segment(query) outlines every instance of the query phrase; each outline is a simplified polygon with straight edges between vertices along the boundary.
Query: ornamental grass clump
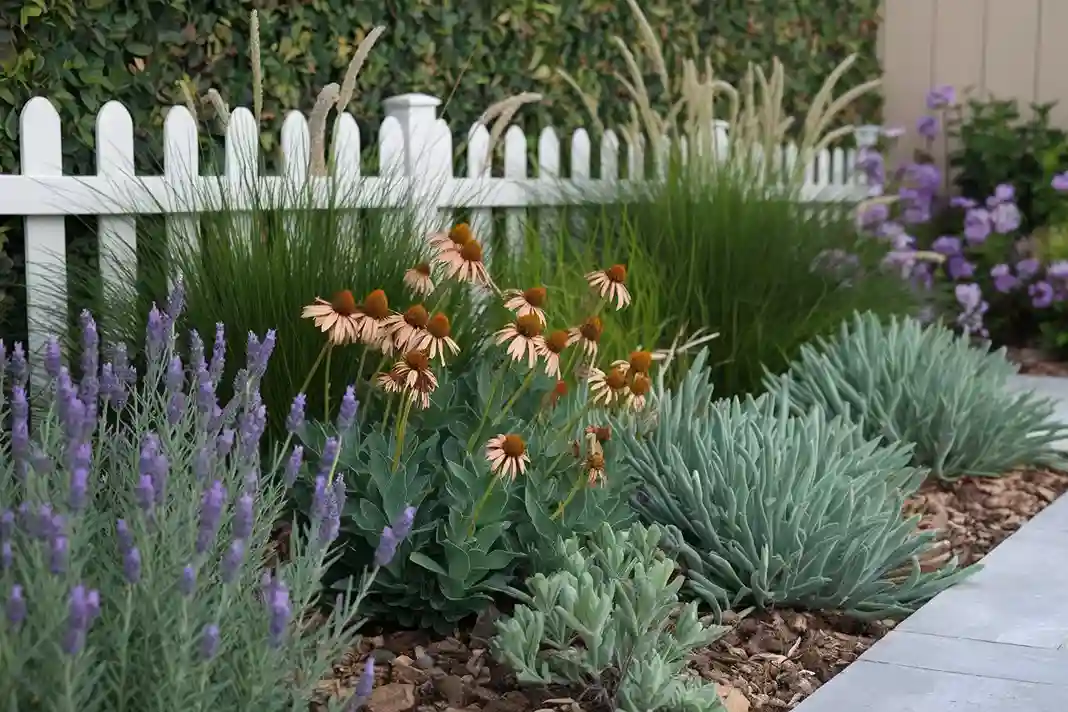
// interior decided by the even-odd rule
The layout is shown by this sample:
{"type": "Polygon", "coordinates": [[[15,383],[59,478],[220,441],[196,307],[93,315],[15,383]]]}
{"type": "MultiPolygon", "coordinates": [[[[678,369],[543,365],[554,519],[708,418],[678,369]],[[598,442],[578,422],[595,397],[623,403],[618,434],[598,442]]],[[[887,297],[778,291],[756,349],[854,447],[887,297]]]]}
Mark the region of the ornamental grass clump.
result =
{"type": "Polygon", "coordinates": [[[632,504],[643,521],[660,523],[665,529],[663,547],[686,567],[689,589],[718,611],[750,605],[762,608],[781,606],[839,610],[856,615],[879,617],[905,614],[970,573],[934,543],[935,531],[917,531],[919,517],[902,518],[903,499],[916,490],[928,473],[909,464],[910,446],[898,442],[887,445],[863,437],[859,427],[842,418],[830,419],[818,408],[792,416],[786,386],[776,394],[712,402],[712,390],[703,352],[676,392],[658,392],[659,418],[650,432],[638,437],[624,431],[620,442],[641,484],[632,504]]]}
{"type": "MultiPolygon", "coordinates": [[[[358,607],[380,567],[389,564],[415,513],[412,509],[381,535],[381,553],[348,596],[322,602],[321,576],[338,556],[333,546],[346,502],[344,480],[337,476],[318,490],[315,517],[291,528],[287,555],[280,557],[270,533],[284,515],[285,485],[302,473],[299,453],[277,460],[263,458],[261,444],[268,416],[258,389],[277,341],[274,332],[248,337],[248,355],[233,384],[234,397],[220,403],[217,395],[227,356],[221,334],[210,354],[194,331],[186,354],[176,348],[175,329],[185,298],[180,284],[162,312],[153,306],[147,321],[145,373],[136,372],[121,344],[102,349],[94,321],[87,311],[81,315],[81,359],[77,367],[64,365],[57,341],[50,342],[43,359],[49,382],[35,394],[33,419],[22,347],[0,357],[0,410],[0,631],[0,688],[8,708],[70,711],[259,709],[279,711],[307,707],[319,680],[357,639],[358,607]]],[[[369,695],[373,670],[368,668],[352,704],[369,695]]]]}
{"type": "Polygon", "coordinates": [[[999,476],[1016,467],[1031,465],[1063,465],[1063,460],[1053,445],[1068,436],[1068,428],[1053,420],[1054,401],[1029,392],[1013,393],[1007,381],[1019,370],[1002,352],[973,347],[970,340],[941,325],[925,325],[914,319],[882,320],[875,314],[858,314],[841,325],[838,335],[804,347],[784,379],[767,375],[768,389],[787,391],[794,410],[800,414],[815,406],[855,422],[867,438],[911,446],[913,464],[930,469],[933,476],[950,481],[963,476],[999,476]]]}
{"type": "MultiPolygon", "coordinates": [[[[318,333],[322,347],[305,381],[306,389],[332,391],[332,363],[374,364],[375,376],[350,383],[336,407],[310,408],[302,393],[294,401],[285,427],[307,454],[338,453],[337,468],[359,497],[359,506],[346,506],[342,519],[344,554],[327,581],[343,588],[371,560],[378,533],[408,503],[420,509],[402,556],[384,570],[366,604],[371,615],[407,626],[452,631],[457,622],[484,609],[494,595],[526,573],[540,570],[557,539],[591,532],[605,523],[624,524],[632,517],[627,501],[632,479],[620,461],[608,414],[618,414],[622,423],[640,422],[651,414],[651,376],[663,354],[636,350],[632,354],[605,353],[600,344],[605,327],[600,315],[626,309],[632,300],[623,263],[585,273],[590,309],[576,322],[561,318],[546,288],[536,283],[501,289],[483,258],[481,244],[467,223],[429,235],[422,255],[404,277],[406,288],[390,294],[377,289],[360,298],[345,290],[312,300],[304,310],[307,333],[318,333]],[[452,314],[430,306],[457,290],[477,293],[495,327],[452,339],[452,314]]],[[[314,498],[307,487],[298,487],[298,506],[309,512],[314,498]]]]}
{"type": "Polygon", "coordinates": [[[556,543],[561,568],[548,575],[538,574],[526,580],[527,593],[511,591],[521,602],[509,617],[496,622],[498,635],[490,642],[495,658],[514,672],[520,684],[535,685],[565,684],[581,686],[587,696],[619,712],[720,712],[725,708],[714,686],[685,671],[689,653],[718,639],[727,629],[699,621],[696,604],[678,601],[684,578],[676,575],[676,563],[657,548],[663,532],[655,525],[648,528],[636,524],[626,530],[615,531],[606,523],[585,542],[573,537],[556,543]]]}

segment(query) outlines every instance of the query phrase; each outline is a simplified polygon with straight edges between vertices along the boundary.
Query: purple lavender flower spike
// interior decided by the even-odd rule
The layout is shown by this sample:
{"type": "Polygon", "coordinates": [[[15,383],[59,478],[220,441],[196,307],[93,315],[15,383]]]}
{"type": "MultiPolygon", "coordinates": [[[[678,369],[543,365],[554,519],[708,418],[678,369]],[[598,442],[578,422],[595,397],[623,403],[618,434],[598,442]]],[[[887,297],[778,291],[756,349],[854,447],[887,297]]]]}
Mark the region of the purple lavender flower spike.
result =
{"type": "Polygon", "coordinates": [[[279,647],[283,640],[286,629],[292,614],[290,606],[288,588],[280,581],[273,581],[267,599],[267,605],[269,613],[269,644],[274,648],[279,647]]]}
{"type": "Polygon", "coordinates": [[[69,598],[68,607],[67,629],[63,641],[62,649],[67,655],[74,656],[78,654],[83,650],[88,630],[99,609],[99,595],[94,591],[87,591],[84,586],[79,584],[72,591],[69,598]]]}
{"type": "Polygon", "coordinates": [[[29,370],[25,355],[24,347],[21,342],[16,342],[14,345],[9,365],[8,367],[14,383],[24,388],[27,383],[29,370]]]}
{"type": "Polygon", "coordinates": [[[1068,192],[1068,171],[1054,175],[1051,182],[1051,187],[1058,192],[1068,192]]]}
{"type": "Polygon", "coordinates": [[[69,496],[68,503],[71,510],[77,512],[82,510],[86,506],[88,488],[89,472],[87,468],[83,467],[77,467],[71,471],[69,487],[69,496]]]}
{"type": "Polygon", "coordinates": [[[223,459],[229,456],[234,446],[236,434],[232,429],[224,428],[216,439],[216,454],[219,459],[223,459]]]}
{"type": "Polygon", "coordinates": [[[358,681],[353,695],[365,702],[371,697],[374,681],[374,672],[375,670],[374,659],[369,656],[365,662],[364,668],[358,681]]]}
{"type": "MultiPolygon", "coordinates": [[[[257,379],[261,378],[265,375],[269,361],[276,344],[276,332],[273,328],[266,333],[262,342],[256,341],[255,358],[250,348],[247,367],[249,372],[253,378],[257,379]]],[[[250,346],[255,338],[252,334],[250,334],[249,341],[250,346]]]]}
{"type": "Polygon", "coordinates": [[[1007,183],[1003,183],[996,186],[993,198],[997,204],[1011,202],[1015,201],[1015,189],[1013,185],[1007,183]]]}
{"type": "Polygon", "coordinates": [[[284,475],[284,482],[287,489],[292,488],[295,484],[299,475],[303,462],[303,447],[297,444],[293,449],[291,454],[286,464],[284,475]]]}
{"type": "Polygon", "coordinates": [[[325,549],[337,538],[340,530],[340,512],[339,503],[335,495],[337,487],[333,487],[325,492],[324,515],[319,523],[317,537],[318,546],[325,549]]]}
{"type": "Polygon", "coordinates": [[[117,401],[119,393],[123,387],[115,373],[114,366],[110,363],[105,363],[102,368],[100,382],[101,395],[105,403],[109,404],[113,401],[117,401]]]}
{"type": "Polygon", "coordinates": [[[46,342],[43,359],[46,372],[53,379],[59,376],[62,365],[61,350],[57,338],[51,335],[46,342]]]}
{"type": "Polygon", "coordinates": [[[213,543],[218,530],[221,515],[226,503],[226,492],[221,482],[217,480],[205,491],[201,501],[200,515],[198,535],[196,543],[196,553],[201,554],[206,552],[213,543]]]}
{"type": "Polygon", "coordinates": [[[941,236],[934,240],[931,247],[932,250],[948,257],[960,254],[962,247],[960,239],[953,236],[941,236]]]}
{"type": "Polygon", "coordinates": [[[80,322],[82,342],[81,367],[83,377],[96,375],[99,365],[99,335],[96,323],[91,314],[88,310],[83,310],[80,315],[80,322]]]}
{"type": "Polygon", "coordinates": [[[123,555],[123,571],[124,577],[129,584],[134,585],[140,581],[142,568],[141,556],[140,552],[136,547],[132,547],[123,555]]]}
{"type": "Polygon", "coordinates": [[[406,539],[409,535],[412,529],[417,511],[416,507],[409,506],[404,509],[390,525],[395,536],[400,540],[406,539]]]}
{"type": "Polygon", "coordinates": [[[932,140],[938,135],[939,129],[939,122],[936,116],[926,115],[917,120],[916,129],[920,136],[928,140],[932,140]]]}
{"type": "Polygon", "coordinates": [[[298,434],[304,426],[305,420],[306,394],[300,393],[293,400],[289,414],[286,421],[287,430],[291,434],[298,434]]]}
{"type": "Polygon", "coordinates": [[[210,477],[216,462],[214,450],[210,445],[203,445],[198,449],[194,459],[194,472],[198,481],[203,481],[210,477]]]}
{"type": "Polygon", "coordinates": [[[159,438],[155,433],[149,433],[143,438],[139,462],[139,469],[142,476],[149,476],[156,504],[161,503],[164,497],[169,474],[169,463],[162,453],[159,438]]]}
{"type": "Polygon", "coordinates": [[[156,497],[155,489],[151,475],[146,475],[139,476],[139,482],[135,489],[136,496],[138,505],[146,515],[151,515],[153,510],[156,497]]]}
{"type": "Polygon", "coordinates": [[[1032,257],[1018,261],[1015,267],[1016,273],[1019,278],[1024,281],[1028,281],[1032,278],[1037,275],[1041,268],[1040,261],[1032,257]]]}
{"type": "Polygon", "coordinates": [[[239,425],[240,431],[239,435],[240,449],[239,457],[246,462],[251,461],[259,450],[259,443],[266,429],[267,421],[267,412],[265,406],[260,401],[257,393],[255,404],[250,407],[242,414],[239,425]]]}
{"type": "Polygon", "coordinates": [[[196,571],[191,565],[187,565],[183,569],[178,586],[180,592],[182,596],[187,597],[191,596],[195,589],[196,579],[196,571]]]}
{"type": "Polygon", "coordinates": [[[123,519],[116,520],[116,533],[119,544],[120,553],[124,554],[134,547],[134,543],[133,536],[129,529],[127,522],[123,519]]]}
{"type": "Polygon", "coordinates": [[[0,513],[0,540],[4,540],[8,539],[13,535],[15,528],[15,515],[13,511],[9,509],[7,509],[0,513]]]}
{"type": "Polygon", "coordinates": [[[217,322],[216,327],[215,337],[209,370],[213,383],[217,384],[222,377],[225,366],[225,358],[226,346],[224,325],[217,322]]]}
{"type": "Polygon", "coordinates": [[[179,392],[171,395],[168,401],[166,412],[168,425],[172,427],[177,427],[181,422],[186,410],[187,402],[187,397],[185,393],[179,392]]]}
{"type": "Polygon", "coordinates": [[[975,272],[975,264],[969,261],[960,255],[954,255],[948,259],[946,266],[947,272],[952,280],[969,279],[973,277],[975,272]]]}
{"type": "Polygon", "coordinates": [[[0,571],[6,571],[11,569],[13,565],[13,549],[10,541],[3,541],[0,545],[0,571]]]}
{"type": "Polygon", "coordinates": [[[1004,202],[995,206],[991,211],[991,220],[993,224],[994,232],[1002,235],[1011,233],[1017,230],[1020,226],[1022,219],[1021,213],[1016,205],[1010,202],[1004,202]]]}
{"type": "Polygon", "coordinates": [[[337,419],[337,427],[339,431],[346,433],[351,430],[355,423],[358,410],[358,402],[355,396],[355,387],[350,385],[347,388],[341,402],[337,419]]]}
{"type": "Polygon", "coordinates": [[[218,405],[215,385],[207,371],[199,371],[197,375],[197,410],[203,416],[211,417],[218,405]]]}
{"type": "Polygon", "coordinates": [[[234,539],[228,548],[226,553],[223,558],[221,569],[221,575],[224,583],[233,583],[239,574],[245,553],[245,549],[244,542],[239,539],[234,539]]]}
{"type": "Polygon", "coordinates": [[[254,501],[252,496],[246,492],[238,497],[235,507],[235,512],[233,528],[233,534],[236,539],[247,539],[251,537],[254,523],[254,501]]]}
{"type": "Polygon", "coordinates": [[[146,354],[150,364],[158,363],[166,344],[167,328],[164,316],[154,303],[148,315],[146,330],[146,354]]]}
{"type": "Polygon", "coordinates": [[[936,86],[928,92],[926,99],[926,105],[929,110],[934,111],[947,107],[955,103],[956,95],[954,87],[948,85],[936,86]]]}
{"type": "Polygon", "coordinates": [[[989,308],[989,304],[983,300],[981,290],[978,284],[971,283],[967,284],[958,284],[955,288],[955,296],[962,309],[956,320],[966,334],[977,334],[984,337],[988,332],[983,323],[983,317],[989,308]]]}
{"type": "Polygon", "coordinates": [[[374,556],[374,562],[376,566],[381,567],[388,566],[394,558],[399,544],[398,538],[391,526],[386,526],[383,530],[377,547],[374,556]]]}
{"type": "Polygon", "coordinates": [[[320,525],[327,515],[328,511],[330,493],[327,486],[327,478],[322,475],[318,475],[315,479],[310,516],[313,526],[320,525]]]}
{"type": "Polygon", "coordinates": [[[339,441],[333,437],[329,437],[325,442],[319,465],[319,474],[328,477],[334,471],[339,454],[339,441]]]}
{"type": "Polygon", "coordinates": [[[338,473],[335,477],[332,486],[332,493],[334,502],[339,514],[343,512],[347,498],[347,485],[342,474],[338,473]]]}
{"type": "Polygon", "coordinates": [[[1054,300],[1054,289],[1048,282],[1042,281],[1031,284],[1028,291],[1032,304],[1035,308],[1042,309],[1050,307],[1054,300]]]}
{"type": "Polygon", "coordinates": [[[185,375],[183,363],[180,357],[176,355],[169,360],[166,373],[165,384],[168,393],[172,394],[181,391],[184,384],[185,375]]]}
{"type": "Polygon", "coordinates": [[[1013,290],[1019,283],[1015,275],[1012,274],[1011,269],[1008,264],[998,264],[991,269],[990,274],[993,279],[995,290],[1001,293],[1007,293],[1013,290]]]}
{"type": "Polygon", "coordinates": [[[207,363],[205,357],[205,346],[202,338],[197,330],[194,329],[189,331],[189,339],[190,343],[189,352],[189,361],[191,370],[195,373],[207,370],[207,363]]]}
{"type": "Polygon", "coordinates": [[[21,385],[14,385],[12,391],[11,418],[12,416],[11,445],[12,456],[15,462],[17,474],[22,478],[26,477],[31,451],[31,445],[28,420],[29,408],[25,390],[21,385]]]}
{"type": "Polygon", "coordinates": [[[15,630],[20,628],[25,619],[27,612],[27,608],[23,592],[23,586],[16,584],[11,588],[6,600],[4,607],[6,618],[10,627],[15,630]]]}
{"type": "Polygon", "coordinates": [[[53,575],[60,575],[66,572],[69,555],[69,540],[64,536],[57,536],[50,541],[50,570],[53,575]]]}
{"type": "Polygon", "coordinates": [[[869,184],[876,185],[882,185],[886,181],[885,168],[885,161],[881,153],[874,149],[866,148],[860,150],[856,161],[857,169],[861,171],[865,176],[869,184]]]}
{"type": "Polygon", "coordinates": [[[214,658],[218,651],[220,638],[220,631],[217,625],[213,624],[209,624],[204,627],[201,638],[200,647],[200,654],[203,660],[208,661],[214,658]]]}
{"type": "Polygon", "coordinates": [[[175,280],[168,296],[166,311],[167,320],[169,326],[173,326],[177,321],[184,310],[186,295],[184,280],[180,277],[175,280]]]}

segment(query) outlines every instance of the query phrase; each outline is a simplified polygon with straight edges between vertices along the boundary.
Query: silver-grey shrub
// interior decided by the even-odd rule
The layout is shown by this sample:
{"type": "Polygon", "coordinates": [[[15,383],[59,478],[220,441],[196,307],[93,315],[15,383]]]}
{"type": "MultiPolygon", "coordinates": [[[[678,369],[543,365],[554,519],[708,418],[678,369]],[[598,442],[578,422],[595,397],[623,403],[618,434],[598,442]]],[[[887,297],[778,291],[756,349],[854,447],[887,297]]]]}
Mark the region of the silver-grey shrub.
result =
{"type": "MultiPolygon", "coordinates": [[[[187,360],[176,349],[174,327],[183,299],[178,288],[164,311],[151,310],[146,338],[147,372],[140,379],[122,347],[112,347],[103,365],[96,327],[88,312],[82,315],[82,345],[78,381],[62,362],[59,345],[52,340],[43,356],[49,384],[36,390],[31,419],[25,357],[19,345],[8,355],[0,344],[0,391],[11,395],[0,402],[0,558],[0,695],[6,708],[76,712],[306,709],[316,684],[357,637],[357,606],[378,568],[365,575],[362,590],[322,613],[320,576],[333,557],[330,547],[344,503],[344,482],[319,480],[319,505],[309,525],[294,525],[287,558],[271,561],[271,529],[284,515],[286,486],[302,473],[300,450],[265,460],[260,442],[268,416],[257,391],[274,344],[273,332],[260,339],[249,335],[247,361],[236,377],[233,400],[219,405],[215,395],[226,357],[221,326],[209,358],[199,335],[191,334],[187,360]]],[[[398,532],[389,529],[383,536],[385,555],[394,552],[398,532]]],[[[367,695],[372,681],[368,669],[357,694],[367,695]]]]}
{"type": "Polygon", "coordinates": [[[789,382],[769,374],[765,381],[770,390],[788,389],[795,412],[804,412],[817,405],[830,414],[846,417],[858,424],[866,437],[913,445],[913,464],[929,468],[937,478],[952,480],[965,475],[998,476],[1017,466],[1063,463],[1052,446],[1057,440],[1068,437],[1068,429],[1052,420],[1053,401],[1030,393],[1012,393],[1007,382],[1019,369],[1006,359],[1004,351],[993,352],[972,346],[970,340],[941,325],[925,325],[912,318],[883,320],[864,312],[843,323],[837,336],[806,345],[786,373],[789,382]]]}
{"type": "Polygon", "coordinates": [[[628,530],[615,531],[606,523],[584,543],[575,537],[556,543],[561,569],[547,576],[539,573],[525,581],[529,594],[512,591],[522,602],[510,617],[497,622],[498,634],[490,644],[496,658],[514,671],[520,684],[546,685],[556,683],[581,685],[609,709],[625,712],[720,712],[724,709],[714,685],[689,676],[684,669],[691,650],[708,645],[728,630],[699,621],[695,603],[680,604],[678,595],[684,580],[676,574],[676,563],[657,548],[662,535],[660,528],[634,525],[628,530]]]}
{"type": "Polygon", "coordinates": [[[898,444],[887,446],[861,438],[856,426],[842,419],[828,420],[818,408],[799,416],[791,415],[786,388],[776,396],[713,402],[705,353],[700,354],[675,393],[657,387],[659,418],[651,433],[635,436],[620,428],[626,459],[641,480],[633,505],[643,520],[665,526],[664,548],[686,566],[689,588],[715,608],[788,606],[841,610],[858,615],[891,615],[907,612],[966,575],[953,560],[934,571],[921,572],[920,561],[931,551],[934,532],[917,531],[918,518],[902,518],[903,499],[921,484],[927,472],[909,466],[909,446],[898,444]]]}

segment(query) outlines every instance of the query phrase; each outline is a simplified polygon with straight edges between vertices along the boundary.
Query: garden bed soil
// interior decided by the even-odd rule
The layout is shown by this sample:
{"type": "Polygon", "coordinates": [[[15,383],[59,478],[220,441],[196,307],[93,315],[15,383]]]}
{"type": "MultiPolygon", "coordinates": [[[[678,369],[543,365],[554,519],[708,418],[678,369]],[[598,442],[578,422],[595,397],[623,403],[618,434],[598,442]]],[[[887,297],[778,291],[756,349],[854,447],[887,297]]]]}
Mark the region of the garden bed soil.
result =
{"type": "Polygon", "coordinates": [[[1021,374],[1028,375],[1062,377],[1068,377],[1068,363],[1061,361],[1039,349],[1029,348],[1019,348],[1013,347],[1007,349],[1009,360],[1019,365],[1021,374]]]}
{"type": "MultiPolygon", "coordinates": [[[[420,632],[404,632],[364,639],[335,669],[333,677],[320,683],[323,696],[350,695],[368,654],[374,657],[377,663],[374,694],[366,709],[372,712],[603,712],[607,709],[588,691],[574,689],[520,690],[506,672],[490,660],[487,641],[493,632],[493,611],[470,630],[442,640],[420,632]]],[[[735,627],[726,636],[692,656],[691,672],[717,683],[729,712],[763,712],[789,710],[855,660],[894,625],[893,621],[862,622],[832,613],[778,610],[724,621],[735,627]]],[[[1018,471],[998,479],[966,479],[952,485],[927,484],[906,503],[905,515],[921,515],[921,528],[937,528],[942,546],[928,565],[935,566],[953,554],[965,565],[975,563],[1068,488],[1068,474],[1043,470],[1018,471]]]]}

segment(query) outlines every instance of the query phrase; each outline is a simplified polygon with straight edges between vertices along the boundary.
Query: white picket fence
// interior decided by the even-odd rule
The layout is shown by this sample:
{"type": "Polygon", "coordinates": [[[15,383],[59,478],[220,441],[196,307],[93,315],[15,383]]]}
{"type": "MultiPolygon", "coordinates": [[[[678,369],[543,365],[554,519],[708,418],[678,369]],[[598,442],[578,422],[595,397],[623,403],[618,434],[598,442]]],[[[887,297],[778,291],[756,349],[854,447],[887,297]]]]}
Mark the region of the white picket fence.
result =
{"type": "MultiPolygon", "coordinates": [[[[334,123],[331,143],[332,177],[309,176],[310,133],[306,117],[296,110],[286,116],[281,133],[281,175],[259,175],[259,127],[247,108],[233,109],[226,133],[224,170],[222,176],[202,176],[198,155],[198,125],[193,115],[181,105],[169,109],[163,131],[163,175],[135,176],[133,119],[122,103],[110,101],[99,110],[96,123],[96,176],[64,176],[62,166],[63,128],[58,114],[47,98],[34,98],[23,107],[19,127],[21,174],[0,176],[0,215],[25,217],[25,259],[30,355],[38,355],[49,334],[63,335],[67,319],[55,305],[65,300],[66,257],[64,215],[97,215],[102,277],[114,287],[130,270],[113,267],[136,259],[137,215],[165,215],[168,239],[198,244],[196,213],[219,210],[224,201],[229,210],[266,202],[285,209],[286,196],[300,195],[322,205],[344,201],[343,208],[392,208],[414,199],[425,206],[427,228],[443,224],[452,208],[471,209],[474,230],[489,225],[493,209],[506,209],[508,233],[521,232],[524,209],[567,204],[577,193],[587,198],[595,189],[657,177],[645,175],[643,144],[634,145],[607,131],[601,139],[599,171],[591,171],[591,138],[582,128],[570,137],[570,172],[561,178],[560,137],[552,128],[544,128],[538,137],[536,177],[529,176],[527,138],[518,126],[510,126],[503,136],[503,176],[495,178],[487,165],[490,136],[485,126],[475,125],[467,134],[467,177],[454,176],[452,130],[437,114],[440,100],[424,94],[407,94],[384,100],[385,116],[378,135],[378,175],[363,175],[360,132],[352,115],[342,113],[334,123]]],[[[866,192],[853,170],[854,149],[837,148],[819,154],[806,166],[805,202],[858,201],[866,192]]],[[[796,147],[785,145],[776,158],[791,166],[799,160],[796,147]]],[[[873,142],[870,126],[856,132],[859,146],[873,142]]],[[[724,126],[718,127],[717,144],[730,142],[724,126]]]]}

